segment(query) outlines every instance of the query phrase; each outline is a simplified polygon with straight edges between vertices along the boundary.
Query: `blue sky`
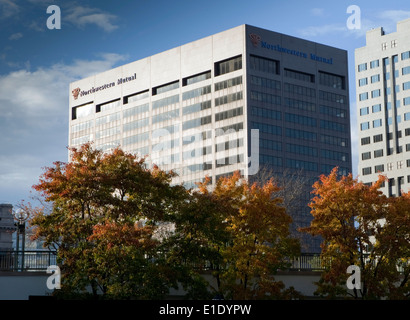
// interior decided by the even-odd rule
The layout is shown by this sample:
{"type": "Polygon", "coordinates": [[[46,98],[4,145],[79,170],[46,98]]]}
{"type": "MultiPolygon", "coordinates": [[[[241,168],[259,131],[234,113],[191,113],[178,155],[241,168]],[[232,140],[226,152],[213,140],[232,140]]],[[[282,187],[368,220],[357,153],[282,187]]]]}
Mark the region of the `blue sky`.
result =
{"type": "Polygon", "coordinates": [[[0,203],[18,204],[22,200],[30,200],[31,186],[36,183],[45,166],[51,166],[54,161],[67,161],[68,127],[68,87],[71,82],[160,52],[242,24],[248,24],[348,50],[349,55],[350,91],[350,101],[352,120],[353,154],[353,174],[357,176],[356,112],[354,78],[354,49],[365,45],[365,31],[377,27],[383,27],[386,32],[395,32],[396,22],[410,17],[410,1],[334,1],[218,0],[198,1],[194,0],[152,1],[118,0],[114,1],[66,0],[0,0],[0,203]],[[45,12],[50,5],[58,5],[61,10],[61,30],[48,30],[46,23],[50,15],[45,12]],[[351,5],[359,5],[361,16],[361,29],[349,30],[345,24],[350,15],[346,9],[351,5]]]}

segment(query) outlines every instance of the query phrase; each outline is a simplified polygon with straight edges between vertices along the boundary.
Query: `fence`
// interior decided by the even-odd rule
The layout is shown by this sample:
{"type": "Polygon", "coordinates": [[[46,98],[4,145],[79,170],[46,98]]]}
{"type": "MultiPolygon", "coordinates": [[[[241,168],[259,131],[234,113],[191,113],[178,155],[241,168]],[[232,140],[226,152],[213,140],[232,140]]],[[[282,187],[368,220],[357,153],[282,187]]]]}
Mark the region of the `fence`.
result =
{"type": "Polygon", "coordinates": [[[46,271],[47,267],[56,264],[56,252],[47,250],[32,250],[28,251],[24,251],[24,253],[21,251],[0,251],[0,271],[13,271],[17,272],[26,271],[46,271]]]}

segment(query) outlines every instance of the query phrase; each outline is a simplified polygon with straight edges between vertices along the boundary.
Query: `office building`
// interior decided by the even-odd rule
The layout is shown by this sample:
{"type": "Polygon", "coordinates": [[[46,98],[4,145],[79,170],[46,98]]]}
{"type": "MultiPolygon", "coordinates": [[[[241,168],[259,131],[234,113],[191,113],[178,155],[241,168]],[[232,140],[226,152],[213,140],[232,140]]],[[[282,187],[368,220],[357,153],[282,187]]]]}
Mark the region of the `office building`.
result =
{"type": "Polygon", "coordinates": [[[366,34],[366,46],[355,50],[357,112],[359,131],[359,170],[360,180],[368,184],[375,182],[380,174],[386,175],[388,179],[382,189],[387,196],[398,196],[410,190],[410,18],[397,23],[397,31],[386,35],[382,27],[370,30],[366,34]]]}
{"type": "MultiPolygon", "coordinates": [[[[308,181],[298,199],[299,207],[292,212],[295,227],[309,225],[311,218],[308,202],[312,183],[323,173],[327,174],[337,165],[341,174],[351,173],[350,129],[347,51],[247,25],[237,27],[119,67],[70,84],[70,104],[69,145],[73,147],[92,140],[97,148],[107,150],[119,145],[126,151],[149,156],[148,160],[166,170],[174,169],[179,175],[173,183],[183,183],[187,188],[195,187],[195,182],[202,181],[207,174],[214,185],[218,178],[239,169],[244,177],[251,179],[267,166],[278,176],[286,172],[302,172],[308,181]]],[[[319,251],[319,240],[306,246],[304,251],[319,251]]]]}

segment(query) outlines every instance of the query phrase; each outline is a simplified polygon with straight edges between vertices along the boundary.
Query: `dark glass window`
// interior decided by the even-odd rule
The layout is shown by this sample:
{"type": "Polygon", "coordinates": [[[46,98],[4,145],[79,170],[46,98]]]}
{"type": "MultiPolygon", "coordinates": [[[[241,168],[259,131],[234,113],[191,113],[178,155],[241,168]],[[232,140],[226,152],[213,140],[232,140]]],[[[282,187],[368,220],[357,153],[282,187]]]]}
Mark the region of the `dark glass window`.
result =
{"type": "Polygon", "coordinates": [[[253,70],[270,73],[275,74],[279,74],[279,61],[274,60],[257,56],[251,55],[249,60],[250,64],[250,68],[253,70]]]}
{"type": "Polygon", "coordinates": [[[217,76],[235,71],[241,69],[242,69],[242,56],[239,56],[232,58],[222,61],[215,63],[215,75],[217,76]]]}

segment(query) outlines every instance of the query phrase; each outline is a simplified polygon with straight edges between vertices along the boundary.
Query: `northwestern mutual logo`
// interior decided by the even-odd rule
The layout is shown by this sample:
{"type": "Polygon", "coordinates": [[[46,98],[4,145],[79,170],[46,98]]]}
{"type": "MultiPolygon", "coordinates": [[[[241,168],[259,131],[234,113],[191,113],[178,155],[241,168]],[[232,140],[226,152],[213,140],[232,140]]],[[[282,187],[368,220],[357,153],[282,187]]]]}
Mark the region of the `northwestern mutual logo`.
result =
{"type": "Polygon", "coordinates": [[[309,56],[311,60],[313,60],[329,64],[333,64],[333,58],[327,58],[311,53],[309,54],[300,50],[289,49],[278,44],[272,44],[262,40],[260,36],[256,34],[250,32],[249,36],[252,43],[255,48],[259,46],[259,42],[260,43],[260,47],[266,49],[288,54],[307,59],[309,56]]]}
{"type": "Polygon", "coordinates": [[[102,91],[106,89],[115,87],[117,85],[121,85],[131,81],[133,81],[137,79],[136,72],[132,75],[127,77],[124,77],[118,78],[116,82],[108,82],[104,84],[97,87],[92,87],[91,89],[87,90],[82,90],[79,88],[72,90],[72,94],[75,101],[76,100],[80,97],[96,93],[102,91]]]}
{"type": "Polygon", "coordinates": [[[257,47],[258,46],[261,39],[261,37],[259,35],[252,33],[250,34],[249,35],[249,36],[254,47],[257,47]]]}
{"type": "Polygon", "coordinates": [[[78,100],[77,99],[81,90],[79,89],[81,88],[74,88],[76,89],[72,90],[72,94],[74,98],[74,100],[78,100]]]}

